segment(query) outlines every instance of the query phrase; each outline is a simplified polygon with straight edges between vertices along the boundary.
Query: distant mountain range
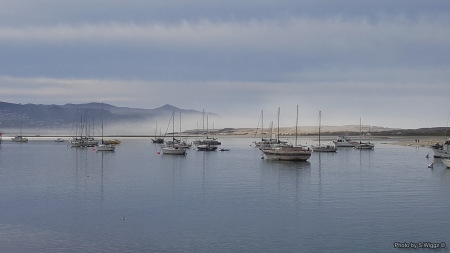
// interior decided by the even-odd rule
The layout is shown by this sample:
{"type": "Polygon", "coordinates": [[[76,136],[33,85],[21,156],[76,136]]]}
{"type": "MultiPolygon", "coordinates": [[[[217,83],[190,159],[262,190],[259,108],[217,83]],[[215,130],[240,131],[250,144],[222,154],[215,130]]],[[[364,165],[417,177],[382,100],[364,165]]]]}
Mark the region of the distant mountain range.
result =
{"type": "MultiPolygon", "coordinates": [[[[182,123],[182,131],[195,132],[199,129],[208,129],[207,119],[209,118],[209,131],[214,130],[218,133],[241,135],[255,135],[255,128],[236,128],[214,129],[214,125],[214,121],[228,121],[215,113],[205,112],[203,118],[203,112],[183,109],[168,104],[154,109],[147,109],[120,107],[108,104],[103,104],[103,114],[102,111],[102,103],[71,104],[59,105],[25,104],[19,104],[0,102],[0,132],[9,135],[18,135],[22,125],[23,135],[74,135],[83,118],[84,126],[88,127],[98,137],[101,133],[101,123],[103,115],[105,135],[145,135],[164,134],[172,132],[171,117],[175,110],[175,132],[179,132],[182,123]],[[182,114],[182,121],[179,120],[182,114]]],[[[450,135],[450,131],[443,127],[412,129],[402,129],[371,126],[371,135],[396,136],[418,136],[422,135],[435,136],[445,136],[450,135]]],[[[350,125],[346,126],[324,126],[322,135],[359,135],[359,125],[350,125]]],[[[302,126],[300,133],[304,135],[317,134],[317,127],[309,126],[302,126]]],[[[283,135],[290,135],[295,133],[295,128],[288,127],[281,130],[283,135]]],[[[365,126],[366,132],[369,126],[365,126]]]]}
{"type": "MultiPolygon", "coordinates": [[[[150,134],[150,130],[159,119],[162,123],[158,128],[166,127],[174,111],[176,114],[176,124],[178,124],[178,116],[181,112],[184,118],[194,118],[201,122],[203,113],[199,111],[182,109],[168,104],[154,109],[147,109],[120,107],[108,104],[96,103],[76,104],[54,105],[30,104],[17,104],[4,102],[0,102],[0,131],[16,131],[22,126],[24,132],[33,133],[39,133],[52,131],[62,131],[62,134],[72,130],[83,117],[83,121],[88,123],[92,129],[97,129],[97,135],[100,128],[102,117],[102,105],[103,107],[103,118],[105,127],[108,127],[109,132],[118,132],[120,127],[120,133],[130,133],[144,127],[147,134],[150,134]]],[[[204,113],[210,117],[215,118],[220,117],[215,113],[204,113]]],[[[154,133],[154,127],[151,132],[154,133]]]]}

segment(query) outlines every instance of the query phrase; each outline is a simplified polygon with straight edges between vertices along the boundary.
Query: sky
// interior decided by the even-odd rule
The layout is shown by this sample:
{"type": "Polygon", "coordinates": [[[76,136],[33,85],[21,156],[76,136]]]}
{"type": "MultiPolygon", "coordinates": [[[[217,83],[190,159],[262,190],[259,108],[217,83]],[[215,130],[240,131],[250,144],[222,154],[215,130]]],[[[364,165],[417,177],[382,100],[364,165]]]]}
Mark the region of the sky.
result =
{"type": "Polygon", "coordinates": [[[158,0],[82,0],[72,1],[50,0],[0,0],[0,101],[15,103],[53,104],[103,102],[118,106],[153,109],[168,104],[184,109],[204,110],[220,115],[226,120],[216,124],[216,128],[233,127],[255,127],[263,109],[265,124],[276,119],[279,106],[281,126],[293,126],[296,119],[296,106],[299,105],[299,125],[317,125],[318,113],[322,111],[322,125],[355,125],[361,117],[363,124],[397,128],[413,128],[447,126],[450,110],[448,99],[450,92],[450,2],[446,0],[379,0],[375,1],[353,0],[278,0],[221,1],[201,0],[182,1],[158,0]]]}

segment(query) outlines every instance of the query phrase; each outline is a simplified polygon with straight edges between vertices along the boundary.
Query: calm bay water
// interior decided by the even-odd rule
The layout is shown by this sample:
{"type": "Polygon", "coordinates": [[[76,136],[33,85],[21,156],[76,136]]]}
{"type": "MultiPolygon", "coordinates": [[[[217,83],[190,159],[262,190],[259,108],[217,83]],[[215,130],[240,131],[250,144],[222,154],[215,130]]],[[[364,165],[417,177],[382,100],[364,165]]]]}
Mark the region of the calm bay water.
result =
{"type": "Polygon", "coordinates": [[[156,153],[161,149],[147,140],[125,139],[114,153],[102,153],[87,149],[67,148],[66,144],[49,141],[31,141],[25,145],[3,141],[0,147],[0,252],[327,252],[394,252],[394,242],[430,242],[450,244],[450,169],[446,169],[440,161],[424,157],[432,151],[428,148],[401,147],[377,142],[374,151],[341,148],[336,154],[314,153],[308,162],[281,162],[262,160],[260,150],[249,146],[253,139],[239,138],[226,138],[221,141],[230,152],[209,152],[189,151],[187,156],[169,156],[156,153]],[[434,169],[426,168],[434,160],[434,169]]]}

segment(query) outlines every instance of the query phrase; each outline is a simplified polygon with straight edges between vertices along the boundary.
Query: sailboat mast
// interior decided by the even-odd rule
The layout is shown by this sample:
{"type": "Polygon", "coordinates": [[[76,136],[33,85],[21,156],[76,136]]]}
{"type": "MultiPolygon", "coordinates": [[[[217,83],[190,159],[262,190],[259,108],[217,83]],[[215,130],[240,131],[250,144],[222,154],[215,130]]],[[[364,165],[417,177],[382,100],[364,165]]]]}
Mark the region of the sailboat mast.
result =
{"type": "Polygon", "coordinates": [[[87,114],[87,110],[86,108],[85,115],[85,126],[86,130],[85,128],[86,139],[88,136],[88,129],[87,114]]]}
{"type": "Polygon", "coordinates": [[[76,120],[75,124],[76,128],[75,133],[76,131],[75,135],[77,138],[78,134],[78,108],[77,110],[76,120]]]}
{"type": "Polygon", "coordinates": [[[321,111],[319,111],[319,145],[320,147],[321,137],[321,111]]]}
{"type": "Polygon", "coordinates": [[[447,131],[449,123],[450,117],[450,111],[449,113],[447,123],[445,130],[445,138],[447,135],[447,131]]]}
{"type": "Polygon", "coordinates": [[[273,132],[273,121],[271,121],[270,126],[270,139],[271,141],[274,133],[273,132]]]}
{"type": "Polygon", "coordinates": [[[101,126],[102,132],[102,145],[104,143],[103,138],[103,133],[104,135],[103,131],[103,127],[104,123],[103,118],[103,102],[102,104],[102,122],[101,126]]]}
{"type": "Polygon", "coordinates": [[[83,138],[84,127],[82,113],[80,116],[80,138],[83,138]]]}
{"type": "Polygon", "coordinates": [[[181,111],[180,114],[180,142],[182,137],[181,134],[182,129],[181,126],[181,111]]]}
{"type": "Polygon", "coordinates": [[[360,145],[362,143],[361,140],[362,133],[361,126],[361,116],[360,119],[360,145]]]}
{"type": "Polygon", "coordinates": [[[297,147],[298,132],[297,125],[298,127],[298,106],[297,104],[297,108],[296,121],[296,125],[295,140],[295,146],[297,147]]]}
{"type": "Polygon", "coordinates": [[[262,130],[261,128],[262,141],[264,141],[264,135],[263,120],[263,110],[261,110],[261,118],[262,130]]]}
{"type": "Polygon", "coordinates": [[[173,116],[172,114],[173,122],[173,132],[172,130],[173,134],[173,144],[175,144],[174,131],[174,124],[175,126],[174,115],[175,111],[173,111],[173,116]]]}
{"type": "Polygon", "coordinates": [[[280,107],[278,107],[278,131],[277,142],[280,143],[279,135],[280,135],[279,123],[280,113],[280,107]]]}

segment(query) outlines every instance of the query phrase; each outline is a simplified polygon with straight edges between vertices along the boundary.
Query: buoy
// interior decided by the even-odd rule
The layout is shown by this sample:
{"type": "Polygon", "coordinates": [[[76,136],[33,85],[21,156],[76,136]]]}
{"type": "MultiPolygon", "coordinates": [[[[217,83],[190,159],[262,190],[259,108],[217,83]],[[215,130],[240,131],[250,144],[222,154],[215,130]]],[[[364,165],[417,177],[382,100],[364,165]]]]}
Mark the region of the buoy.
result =
{"type": "Polygon", "coordinates": [[[433,168],[434,162],[430,164],[429,163],[428,168],[433,168]]]}
{"type": "Polygon", "coordinates": [[[262,154],[261,159],[264,159],[264,156],[262,154]]]}
{"type": "Polygon", "coordinates": [[[160,154],[159,150],[157,153],[158,154],[160,154]]]}

